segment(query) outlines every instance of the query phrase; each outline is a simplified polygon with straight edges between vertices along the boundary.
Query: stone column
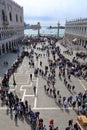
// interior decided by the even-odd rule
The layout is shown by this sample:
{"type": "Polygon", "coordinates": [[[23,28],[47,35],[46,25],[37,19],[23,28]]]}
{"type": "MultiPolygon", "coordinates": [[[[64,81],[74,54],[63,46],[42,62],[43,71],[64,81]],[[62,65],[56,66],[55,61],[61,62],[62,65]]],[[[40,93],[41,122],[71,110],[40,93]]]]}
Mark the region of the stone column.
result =
{"type": "Polygon", "coordinates": [[[57,38],[59,38],[59,31],[60,23],[58,21],[58,25],[57,23],[58,27],[57,34],[57,38]]]}
{"type": "Polygon", "coordinates": [[[6,46],[6,42],[4,45],[5,49],[5,53],[7,53],[6,46]]]}
{"type": "Polygon", "coordinates": [[[2,47],[0,45],[0,50],[1,54],[0,55],[2,55],[2,47]]]}
{"type": "Polygon", "coordinates": [[[38,38],[40,35],[40,23],[39,22],[37,23],[38,29],[38,38]]]}

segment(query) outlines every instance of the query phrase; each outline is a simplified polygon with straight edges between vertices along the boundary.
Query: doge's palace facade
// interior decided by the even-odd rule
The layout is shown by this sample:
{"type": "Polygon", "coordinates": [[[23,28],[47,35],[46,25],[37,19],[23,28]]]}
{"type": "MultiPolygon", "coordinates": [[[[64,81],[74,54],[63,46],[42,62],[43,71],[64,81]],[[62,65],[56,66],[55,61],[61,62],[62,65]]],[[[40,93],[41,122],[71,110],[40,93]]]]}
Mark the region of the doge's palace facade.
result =
{"type": "Polygon", "coordinates": [[[24,27],[23,12],[23,8],[16,3],[12,0],[0,0],[0,55],[5,53],[7,52],[13,48],[19,43],[17,42],[20,42],[24,36],[24,27]]]}

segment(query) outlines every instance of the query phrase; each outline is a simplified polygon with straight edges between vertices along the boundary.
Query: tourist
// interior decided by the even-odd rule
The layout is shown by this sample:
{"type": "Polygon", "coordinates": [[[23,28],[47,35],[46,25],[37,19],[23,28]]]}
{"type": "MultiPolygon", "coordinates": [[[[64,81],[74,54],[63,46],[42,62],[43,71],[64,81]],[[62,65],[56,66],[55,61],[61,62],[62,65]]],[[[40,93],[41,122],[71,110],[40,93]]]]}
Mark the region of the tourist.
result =
{"type": "Polygon", "coordinates": [[[34,95],[36,95],[36,86],[33,87],[34,95]]]}
{"type": "Polygon", "coordinates": [[[69,127],[73,125],[73,119],[72,119],[68,121],[68,123],[69,127]]]}
{"type": "Polygon", "coordinates": [[[44,87],[45,93],[47,89],[45,84],[44,87]]]}
{"type": "Polygon", "coordinates": [[[32,74],[30,74],[30,79],[32,82],[32,74]]]}
{"type": "Polygon", "coordinates": [[[54,128],[54,120],[52,118],[49,123],[49,130],[53,130],[54,128]]]}

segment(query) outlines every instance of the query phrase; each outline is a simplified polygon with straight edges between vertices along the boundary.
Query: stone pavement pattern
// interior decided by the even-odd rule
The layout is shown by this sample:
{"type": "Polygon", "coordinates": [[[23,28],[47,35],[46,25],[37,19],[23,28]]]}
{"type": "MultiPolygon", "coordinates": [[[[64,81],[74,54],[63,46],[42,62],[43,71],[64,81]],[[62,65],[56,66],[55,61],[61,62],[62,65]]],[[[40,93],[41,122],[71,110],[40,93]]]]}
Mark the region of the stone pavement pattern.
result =
{"type": "MultiPolygon", "coordinates": [[[[22,63],[17,70],[17,72],[13,75],[15,75],[15,79],[17,84],[16,88],[16,92],[18,95],[22,100],[26,100],[26,98],[29,102],[29,103],[34,111],[39,111],[40,113],[40,117],[44,119],[44,125],[45,123],[48,129],[48,124],[50,119],[54,119],[54,124],[59,127],[59,130],[64,130],[68,124],[68,120],[73,118],[75,123],[77,115],[75,111],[70,107],[67,109],[66,109],[62,107],[60,108],[56,103],[53,98],[47,95],[44,90],[44,86],[46,83],[46,82],[41,76],[37,77],[34,77],[34,74],[33,76],[33,80],[31,82],[29,77],[31,72],[33,74],[34,70],[34,69],[29,67],[29,61],[28,57],[25,57],[22,63]],[[34,95],[33,90],[33,88],[34,84],[37,88],[37,96],[34,95]]],[[[14,119],[12,119],[11,120],[10,115],[6,115],[5,105],[3,108],[1,105],[0,110],[0,130],[22,130],[26,129],[27,130],[31,130],[31,128],[29,124],[29,122],[18,120],[18,126],[15,125],[14,119]]],[[[56,81],[57,81],[55,85],[57,90],[60,90],[61,95],[68,97],[72,94],[65,88],[64,84],[60,80],[58,77],[58,69],[56,69],[56,81]]],[[[84,87],[82,87],[82,83],[85,86],[87,86],[87,84],[85,81],[81,81],[80,83],[79,79],[76,78],[72,76],[72,80],[71,84],[74,84],[76,87],[75,92],[73,95],[75,99],[77,93],[80,91],[84,92],[84,87]]],[[[46,55],[41,57],[40,57],[38,61],[35,58],[35,66],[38,67],[39,67],[40,61],[43,61],[43,67],[48,64],[47,58],[46,55]]],[[[13,81],[13,77],[11,75],[10,82],[10,91],[14,91],[13,81]]],[[[43,54],[47,52],[43,52],[36,50],[35,50],[39,55],[39,53],[43,54]]],[[[63,50],[63,47],[62,48],[63,50]]]]}

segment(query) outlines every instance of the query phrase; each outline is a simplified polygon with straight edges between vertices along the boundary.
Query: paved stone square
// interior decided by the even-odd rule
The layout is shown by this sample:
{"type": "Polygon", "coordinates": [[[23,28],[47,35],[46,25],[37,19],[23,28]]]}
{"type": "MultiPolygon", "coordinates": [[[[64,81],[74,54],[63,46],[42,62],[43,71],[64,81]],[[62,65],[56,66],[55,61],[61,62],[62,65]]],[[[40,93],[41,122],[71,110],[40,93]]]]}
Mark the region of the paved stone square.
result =
{"type": "MultiPolygon", "coordinates": [[[[22,63],[14,74],[15,76],[16,85],[16,89],[14,89],[13,82],[13,75],[11,76],[10,81],[10,91],[16,91],[17,95],[23,100],[21,101],[28,100],[29,103],[34,111],[39,111],[40,113],[40,117],[44,119],[44,123],[47,127],[47,130],[48,130],[48,126],[49,122],[50,119],[54,119],[54,124],[59,127],[59,130],[65,130],[65,129],[68,125],[68,121],[69,119],[73,119],[75,123],[77,116],[77,115],[76,111],[71,108],[73,107],[66,108],[66,110],[63,106],[61,107],[56,103],[53,97],[45,93],[44,88],[44,84],[45,86],[46,82],[40,75],[37,77],[34,76],[34,68],[30,68],[29,65],[29,58],[27,57],[25,57],[22,63]],[[36,93],[36,96],[34,95],[33,88],[35,85],[37,89],[36,93]],[[30,79],[30,73],[32,73],[33,77],[32,82],[30,79]]],[[[6,115],[6,108],[5,106],[1,106],[1,100],[0,103],[0,130],[25,130],[31,130],[31,126],[30,126],[29,122],[18,120],[18,126],[14,121],[14,116],[12,120],[9,113],[9,115],[6,115]]],[[[61,80],[59,79],[58,74],[58,68],[56,68],[56,85],[55,83],[56,90],[60,90],[61,95],[67,97],[73,95],[74,98],[76,98],[76,94],[81,91],[82,92],[84,92],[87,87],[87,83],[85,80],[76,78],[73,75],[71,78],[71,84],[76,86],[75,91],[73,94],[64,86],[63,79],[61,80]]],[[[35,67],[39,67],[40,69],[40,61],[43,61],[43,65],[42,68],[43,68],[48,64],[47,55],[43,56],[47,53],[44,51],[42,52],[36,49],[35,48],[35,52],[39,53],[37,54],[42,54],[42,56],[37,61],[35,57],[34,56],[35,67]]],[[[61,45],[60,47],[63,49],[64,49],[61,45]]],[[[11,54],[8,55],[11,56],[11,54]]],[[[15,58],[17,57],[15,56],[14,56],[15,58]]],[[[70,56],[69,58],[71,58],[70,56]]],[[[7,58],[8,60],[8,57],[7,58]]]]}

